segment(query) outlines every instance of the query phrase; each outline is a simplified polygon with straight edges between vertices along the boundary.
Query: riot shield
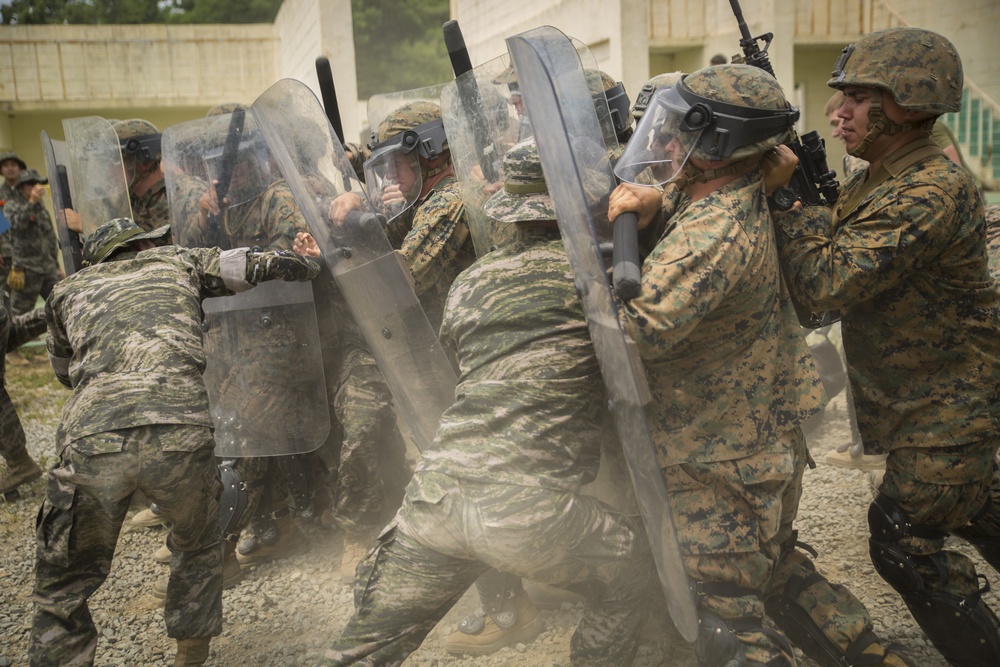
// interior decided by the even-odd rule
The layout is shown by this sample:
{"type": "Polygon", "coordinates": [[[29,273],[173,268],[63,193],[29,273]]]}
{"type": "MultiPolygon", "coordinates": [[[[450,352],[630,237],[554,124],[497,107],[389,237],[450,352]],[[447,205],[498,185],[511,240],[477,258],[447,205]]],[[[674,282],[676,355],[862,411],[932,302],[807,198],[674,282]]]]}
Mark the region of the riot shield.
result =
{"type": "Polygon", "coordinates": [[[109,220],[121,217],[133,217],[119,140],[112,124],[104,118],[94,116],[63,120],[63,125],[68,151],[68,171],[71,177],[70,188],[74,197],[73,204],[81,219],[82,230],[84,238],[109,220]]]}
{"type": "Polygon", "coordinates": [[[370,205],[314,93],[302,83],[287,78],[273,85],[255,101],[250,110],[274,150],[274,155],[309,224],[324,259],[332,271],[345,302],[374,355],[392,393],[397,410],[409,428],[419,449],[425,450],[436,435],[440,414],[453,403],[456,376],[415,294],[408,271],[390,245],[380,221],[370,205]],[[353,200],[353,210],[342,219],[332,220],[329,213],[332,200],[353,200]],[[298,149],[308,145],[308,154],[298,149]]]}
{"type": "MultiPolygon", "coordinates": [[[[369,126],[373,136],[377,133],[379,124],[393,111],[406,104],[418,101],[428,101],[436,104],[440,103],[441,92],[445,83],[419,88],[374,95],[369,98],[367,105],[367,114],[369,126]]],[[[372,139],[371,144],[375,144],[378,140],[372,139]]]]}
{"type": "Polygon", "coordinates": [[[71,275],[80,269],[82,264],[82,240],[79,233],[71,230],[67,227],[66,210],[73,208],[68,167],[69,156],[65,141],[53,141],[44,129],[41,133],[41,140],[48,179],[50,184],[53,210],[55,215],[59,244],[66,276],[71,275]]]}
{"type": "MultiPolygon", "coordinates": [[[[203,328],[207,367],[204,374],[216,433],[216,455],[223,457],[276,456],[306,453],[322,445],[331,429],[317,322],[311,284],[273,281],[234,296],[205,299],[203,328]]],[[[230,114],[215,116],[165,128],[162,138],[162,152],[174,241],[188,247],[258,247],[263,250],[290,249],[297,232],[306,231],[304,221],[275,165],[263,137],[243,109],[230,114]]]]}
{"type": "Polygon", "coordinates": [[[683,563],[664,482],[643,409],[648,396],[642,365],[619,324],[616,306],[608,280],[596,230],[607,226],[606,204],[602,204],[613,184],[610,162],[592,147],[603,136],[579,57],[569,38],[554,28],[546,26],[506,39],[533,123],[545,177],[557,212],[559,227],[573,268],[628,467],[671,616],[680,633],[691,643],[697,638],[698,622],[695,599],[683,563]]]}
{"type": "Polygon", "coordinates": [[[518,111],[524,107],[514,103],[508,83],[510,68],[509,57],[504,54],[461,75],[454,81],[445,85],[441,93],[442,115],[455,172],[461,186],[464,205],[477,256],[482,256],[509,239],[513,231],[513,223],[496,223],[486,215],[483,208],[490,195],[502,186],[501,162],[506,151],[521,139],[522,123],[527,117],[518,111]]]}

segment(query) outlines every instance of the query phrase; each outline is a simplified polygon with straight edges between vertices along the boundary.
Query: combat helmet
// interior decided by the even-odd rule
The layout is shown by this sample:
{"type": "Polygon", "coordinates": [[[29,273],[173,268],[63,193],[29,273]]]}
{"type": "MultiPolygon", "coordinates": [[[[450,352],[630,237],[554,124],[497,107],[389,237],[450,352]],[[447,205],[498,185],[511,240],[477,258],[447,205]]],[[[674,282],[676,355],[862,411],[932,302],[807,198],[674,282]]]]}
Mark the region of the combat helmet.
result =
{"type": "Polygon", "coordinates": [[[124,217],[115,219],[100,226],[85,239],[82,250],[84,266],[95,265],[105,260],[116,250],[138,240],[159,238],[170,232],[170,225],[165,225],[148,232],[139,227],[131,218],[124,217]]]}
{"type": "Polygon", "coordinates": [[[394,144],[400,144],[403,150],[408,153],[416,149],[423,158],[432,160],[447,150],[447,138],[444,131],[441,108],[439,104],[425,100],[416,100],[403,105],[388,114],[379,124],[372,138],[372,151],[394,144]]]}
{"type": "Polygon", "coordinates": [[[844,48],[827,85],[842,90],[850,86],[864,87],[888,92],[902,109],[932,114],[932,118],[912,123],[896,124],[883,114],[881,96],[873,95],[869,114],[870,125],[860,144],[849,152],[859,157],[879,134],[893,135],[913,129],[931,129],[937,116],[960,110],[964,77],[961,60],[953,44],[941,35],[925,29],[906,27],[899,27],[877,31],[865,36],[844,48]]]}
{"type": "Polygon", "coordinates": [[[152,162],[160,159],[161,132],[149,121],[137,119],[121,120],[114,122],[113,126],[120,143],[123,158],[131,158],[139,162],[152,162]]]}
{"type": "Polygon", "coordinates": [[[684,76],[683,72],[677,71],[674,72],[658,74],[647,81],[643,86],[638,94],[631,110],[632,116],[635,122],[639,121],[644,113],[656,91],[662,88],[673,86],[684,76]]]}

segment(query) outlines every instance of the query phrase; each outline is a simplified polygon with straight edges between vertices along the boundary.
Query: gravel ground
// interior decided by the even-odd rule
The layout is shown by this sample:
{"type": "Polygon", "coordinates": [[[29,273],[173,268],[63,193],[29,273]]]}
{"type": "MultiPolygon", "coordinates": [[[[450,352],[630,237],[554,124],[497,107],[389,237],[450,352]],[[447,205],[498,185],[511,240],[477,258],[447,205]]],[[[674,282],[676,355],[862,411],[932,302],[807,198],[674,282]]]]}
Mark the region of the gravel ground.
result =
{"type": "MultiPolygon", "coordinates": [[[[337,574],[342,546],[340,534],[306,525],[312,548],[301,556],[247,570],[243,583],[224,593],[225,631],[214,641],[208,665],[241,667],[248,665],[313,665],[328,641],[339,633],[353,609],[350,585],[341,582],[337,574]]],[[[906,645],[920,667],[946,667],[943,658],[926,642],[894,592],[875,573],[867,554],[866,507],[871,498],[867,474],[824,465],[822,456],[849,437],[842,395],[833,401],[810,443],[819,467],[807,472],[805,493],[799,517],[800,538],[818,550],[817,566],[833,581],[848,582],[873,614],[878,632],[886,639],[906,645]]],[[[126,523],[110,577],[90,602],[100,633],[97,666],[171,665],[175,644],[165,636],[160,603],[150,592],[153,581],[167,570],[149,557],[165,537],[162,529],[133,528],[126,523]]],[[[30,625],[34,518],[43,497],[44,484],[36,482],[23,489],[20,499],[0,503],[0,578],[4,592],[0,608],[0,667],[27,664],[26,649],[30,625]]],[[[444,638],[476,602],[468,593],[405,664],[414,667],[569,665],[568,642],[580,614],[580,606],[564,602],[560,608],[541,612],[546,629],[533,643],[504,649],[490,657],[454,657],[444,651],[444,638]]],[[[55,381],[41,383],[47,368],[44,352],[24,352],[27,362],[9,356],[6,382],[24,420],[30,452],[47,466],[57,459],[52,445],[58,409],[67,394],[55,381]]],[[[694,666],[689,646],[675,635],[661,614],[651,613],[636,666],[694,666]]],[[[997,578],[972,550],[955,545],[975,558],[980,571],[997,578]]],[[[993,591],[984,597],[994,609],[1000,608],[999,596],[993,591]]],[[[815,663],[802,658],[800,665],[815,667],[815,663]]]]}

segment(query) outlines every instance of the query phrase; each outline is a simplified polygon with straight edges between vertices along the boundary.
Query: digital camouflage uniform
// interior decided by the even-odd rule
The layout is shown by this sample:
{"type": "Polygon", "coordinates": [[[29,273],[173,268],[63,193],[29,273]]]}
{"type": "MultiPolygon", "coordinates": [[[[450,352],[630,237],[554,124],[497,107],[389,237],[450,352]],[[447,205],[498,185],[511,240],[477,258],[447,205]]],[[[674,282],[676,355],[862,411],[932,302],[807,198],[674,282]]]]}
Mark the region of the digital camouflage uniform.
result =
{"type": "MultiPolygon", "coordinates": [[[[795,522],[808,455],[801,425],[825,404],[822,386],[790,300],[782,296],[777,247],[759,170],[755,167],[695,201],[678,188],[669,189],[664,197],[665,222],[645,234],[656,245],[643,262],[640,294],[621,309],[622,325],[635,341],[646,368],[653,399],[648,412],[689,576],[697,583],[703,627],[711,626],[706,617],[716,616],[735,628],[749,664],[792,664],[790,653],[780,640],[761,631],[760,619],[767,613],[806,654],[826,665],[867,653],[864,664],[883,664],[884,652],[864,606],[845,587],[828,583],[796,545],[795,522]],[[803,618],[810,631],[790,631],[803,618]]],[[[742,65],[724,65],[703,69],[685,79],[684,88],[706,99],[779,111],[788,105],[774,80],[760,70],[742,65]]],[[[785,136],[780,134],[737,148],[730,158],[751,165],[785,136]]],[[[698,176],[685,164],[679,188],[698,176]]]]}
{"type": "MultiPolygon", "coordinates": [[[[460,185],[453,173],[449,157],[446,163],[429,172],[425,167],[422,175],[424,182],[441,173],[448,173],[403,214],[389,221],[386,232],[391,244],[402,256],[414,279],[414,289],[434,329],[440,326],[442,308],[449,289],[456,276],[475,260],[475,252],[468,223],[465,217],[460,185]]],[[[440,106],[429,102],[414,102],[396,110],[380,123],[377,139],[383,142],[401,132],[441,119],[440,106]]]]}
{"type": "MultiPolygon", "coordinates": [[[[6,278],[10,268],[11,259],[13,255],[13,234],[10,229],[0,235],[0,255],[3,261],[3,267],[0,267],[0,282],[6,285],[6,278]]],[[[6,204],[12,202],[21,196],[14,187],[9,187],[4,179],[0,184],[0,210],[5,210],[6,204]]]]}
{"type": "MultiPolygon", "coordinates": [[[[4,212],[10,223],[13,246],[10,266],[24,271],[24,289],[11,291],[13,314],[23,314],[33,309],[39,295],[46,299],[52,288],[60,279],[60,271],[58,261],[58,244],[50,216],[43,202],[33,203],[23,197],[19,196],[5,205],[4,212]]],[[[21,183],[29,182],[28,178],[42,182],[35,171],[22,171],[21,183]]]]}
{"type": "Polygon", "coordinates": [[[1000,281],[1000,203],[989,205],[986,209],[985,214],[989,271],[994,280],[1000,281]]]}
{"type": "MultiPolygon", "coordinates": [[[[884,480],[869,513],[871,557],[882,577],[898,591],[929,638],[953,665],[972,665],[1000,657],[1000,625],[990,609],[980,602],[981,588],[972,560],[944,546],[949,533],[968,539],[995,568],[1000,561],[1000,484],[994,467],[1000,371],[1000,296],[988,268],[983,202],[967,170],[949,160],[930,137],[917,137],[889,154],[872,174],[856,173],[843,186],[835,209],[810,208],[778,214],[778,239],[785,276],[794,297],[813,310],[840,309],[848,369],[866,454],[888,454],[884,480]]],[[[891,92],[900,106],[938,114],[959,109],[962,67],[953,46],[931,31],[903,28],[866,35],[838,65],[831,87],[858,86],[891,92]]],[[[875,123],[861,142],[859,154],[878,128],[875,123]]]]}
{"type": "Polygon", "coordinates": [[[29,651],[32,665],[92,664],[98,636],[86,603],[108,575],[118,535],[133,493],[140,488],[173,526],[167,542],[172,552],[170,582],[165,609],[167,634],[178,639],[210,637],[221,632],[221,550],[219,532],[219,478],[215,460],[207,393],[201,375],[204,369],[200,305],[202,298],[246,290],[244,252],[234,251],[227,260],[218,249],[183,249],[172,246],[150,250],[132,258],[86,267],[55,288],[46,310],[49,329],[48,349],[57,378],[75,391],[64,407],[57,444],[62,450],[59,463],[50,471],[47,496],[39,515],[33,626],[29,651]],[[235,260],[243,271],[225,273],[235,260]]]}
{"type": "Polygon", "coordinates": [[[456,351],[460,372],[456,403],[445,412],[433,446],[423,453],[401,509],[359,568],[355,586],[355,614],[326,654],[325,665],[399,665],[477,578],[490,567],[586,594],[589,602],[570,645],[574,665],[628,665],[634,656],[645,596],[653,579],[652,561],[641,525],[579,490],[597,474],[606,401],[600,373],[563,245],[556,229],[523,229],[514,242],[484,257],[457,278],[448,297],[440,340],[456,351]]]}
{"type": "Polygon", "coordinates": [[[0,348],[4,355],[0,359],[0,455],[9,463],[19,458],[27,456],[25,434],[12,401],[5,387],[5,372],[6,354],[45,331],[44,311],[39,308],[22,315],[13,316],[10,307],[10,298],[6,287],[1,287],[0,293],[0,348]]]}

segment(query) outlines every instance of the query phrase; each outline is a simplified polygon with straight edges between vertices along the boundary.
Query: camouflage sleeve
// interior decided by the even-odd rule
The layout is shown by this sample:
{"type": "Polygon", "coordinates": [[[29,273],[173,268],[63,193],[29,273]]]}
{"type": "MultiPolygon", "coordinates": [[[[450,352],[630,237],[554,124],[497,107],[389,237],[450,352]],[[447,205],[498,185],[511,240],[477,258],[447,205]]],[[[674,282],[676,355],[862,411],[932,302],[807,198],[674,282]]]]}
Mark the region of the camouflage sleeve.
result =
{"type": "Polygon", "coordinates": [[[291,250],[297,233],[310,231],[303,215],[296,204],[289,188],[283,185],[272,189],[263,202],[262,218],[268,231],[268,241],[263,250],[291,250]]]}
{"type": "Polygon", "coordinates": [[[45,331],[47,327],[44,309],[38,308],[26,313],[13,317],[11,322],[10,333],[7,342],[7,352],[12,351],[27,342],[35,338],[45,331]]]}
{"type": "Polygon", "coordinates": [[[6,204],[4,212],[11,225],[9,233],[12,238],[12,266],[21,269],[26,268],[17,259],[26,257],[28,250],[26,246],[26,237],[30,230],[30,222],[27,202],[12,201],[6,204]]]}
{"type": "Polygon", "coordinates": [[[349,153],[349,161],[359,180],[363,183],[365,182],[364,168],[364,163],[370,155],[370,151],[364,145],[357,143],[349,142],[344,145],[345,152],[349,153]]]}
{"type": "Polygon", "coordinates": [[[217,248],[184,248],[176,247],[176,252],[185,254],[201,283],[201,298],[227,296],[250,289],[253,285],[246,280],[248,248],[238,248],[224,251],[217,248]]]}
{"type": "Polygon", "coordinates": [[[413,275],[415,292],[419,296],[441,282],[440,275],[452,272],[451,266],[470,234],[464,211],[464,206],[458,189],[448,189],[435,191],[414,214],[413,225],[400,247],[400,252],[413,275]]]}
{"type": "Polygon", "coordinates": [[[707,206],[685,210],[676,227],[661,239],[642,265],[640,294],[622,307],[620,314],[622,326],[636,343],[642,358],[656,358],[690,333],[704,317],[715,309],[742,274],[746,253],[739,240],[745,238],[738,221],[729,211],[707,206]]]}
{"type": "Polygon", "coordinates": [[[50,364],[59,382],[68,388],[72,388],[69,373],[69,366],[73,356],[73,349],[52,299],[51,298],[46,302],[45,317],[48,333],[46,344],[50,364]]]}
{"type": "Polygon", "coordinates": [[[878,198],[831,233],[830,210],[818,207],[791,210],[775,214],[776,233],[783,272],[790,291],[801,304],[815,310],[834,309],[869,300],[901,283],[917,267],[936,256],[954,230],[946,221],[955,219],[958,207],[953,197],[934,183],[902,183],[891,195],[878,198]]]}

